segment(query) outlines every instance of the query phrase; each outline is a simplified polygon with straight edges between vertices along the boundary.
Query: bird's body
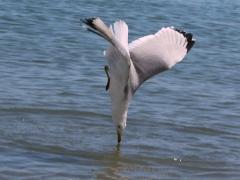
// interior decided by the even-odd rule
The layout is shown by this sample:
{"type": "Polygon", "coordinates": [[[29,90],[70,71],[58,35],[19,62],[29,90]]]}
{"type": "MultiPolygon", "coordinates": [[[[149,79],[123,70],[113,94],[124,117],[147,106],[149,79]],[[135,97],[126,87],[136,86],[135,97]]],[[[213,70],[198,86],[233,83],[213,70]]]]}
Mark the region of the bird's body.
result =
{"type": "Polygon", "coordinates": [[[151,35],[145,36],[128,44],[128,25],[122,20],[117,21],[109,28],[104,24],[100,18],[89,18],[82,21],[88,26],[88,29],[109,41],[110,45],[104,54],[108,61],[109,68],[104,67],[108,77],[108,82],[106,87],[109,91],[112,103],[112,118],[117,131],[118,139],[118,143],[120,143],[123,131],[126,126],[128,107],[134,94],[141,84],[152,76],[170,68],[177,63],[181,61],[194,44],[194,41],[191,34],[172,28],[163,28],[155,34],[151,35]]]}
{"type": "Polygon", "coordinates": [[[112,111],[113,121],[115,126],[117,130],[118,138],[118,142],[122,141],[121,140],[121,135],[123,130],[126,126],[128,107],[133,95],[131,88],[134,82],[133,78],[136,77],[135,69],[132,63],[128,47],[128,28],[124,21],[119,21],[114,23],[113,27],[110,27],[110,31],[114,34],[114,37],[117,42],[119,47],[117,48],[112,45],[109,46],[105,53],[105,55],[108,61],[109,67],[110,84],[109,89],[109,93],[111,97],[112,105],[112,111]]]}

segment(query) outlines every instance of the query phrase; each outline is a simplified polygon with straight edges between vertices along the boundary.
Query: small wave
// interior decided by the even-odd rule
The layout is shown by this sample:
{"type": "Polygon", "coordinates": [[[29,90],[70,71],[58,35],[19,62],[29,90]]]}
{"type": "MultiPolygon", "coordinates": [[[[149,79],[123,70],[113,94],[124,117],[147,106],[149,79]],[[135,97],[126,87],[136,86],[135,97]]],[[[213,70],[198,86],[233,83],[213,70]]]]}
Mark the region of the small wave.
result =
{"type": "Polygon", "coordinates": [[[33,63],[43,64],[47,64],[52,63],[50,61],[42,60],[32,60],[33,63]]]}
{"type": "Polygon", "coordinates": [[[215,136],[225,134],[229,134],[228,132],[221,130],[207,127],[203,127],[189,126],[181,126],[183,127],[179,127],[175,128],[179,131],[186,132],[186,133],[203,134],[215,136]]]}
{"type": "Polygon", "coordinates": [[[28,113],[41,114],[41,113],[48,114],[65,115],[88,116],[98,117],[100,116],[109,117],[109,115],[104,114],[95,112],[85,111],[74,110],[66,109],[55,109],[39,108],[21,107],[12,107],[10,108],[0,108],[0,112],[11,112],[15,113],[16,112],[20,113],[20,112],[24,113],[28,113]]]}
{"type": "Polygon", "coordinates": [[[65,92],[61,92],[57,94],[60,96],[77,96],[77,94],[69,92],[63,91],[65,92]]]}

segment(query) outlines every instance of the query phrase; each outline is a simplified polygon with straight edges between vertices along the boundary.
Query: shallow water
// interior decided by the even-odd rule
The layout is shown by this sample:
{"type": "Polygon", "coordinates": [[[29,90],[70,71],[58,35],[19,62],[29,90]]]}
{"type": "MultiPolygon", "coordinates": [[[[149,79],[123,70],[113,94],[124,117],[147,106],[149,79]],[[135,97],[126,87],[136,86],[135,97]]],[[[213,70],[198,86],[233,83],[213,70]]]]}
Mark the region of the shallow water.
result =
{"type": "Polygon", "coordinates": [[[239,74],[240,63],[239,59],[240,45],[239,27],[240,23],[240,1],[234,1],[181,1],[132,1],[126,0],[118,2],[101,0],[97,1],[22,1],[0,1],[0,136],[0,179],[81,179],[85,178],[106,179],[238,179],[240,175],[240,114],[239,74]],[[126,20],[129,25],[129,35],[130,41],[147,34],[153,33],[163,26],[174,26],[193,33],[198,42],[184,60],[172,69],[157,76],[146,82],[137,92],[130,107],[128,120],[123,142],[120,147],[116,147],[116,137],[111,118],[111,106],[109,97],[105,90],[106,78],[103,67],[106,63],[102,53],[107,44],[100,38],[84,30],[81,26],[80,19],[89,16],[101,16],[108,24],[119,18],[126,20]]]}

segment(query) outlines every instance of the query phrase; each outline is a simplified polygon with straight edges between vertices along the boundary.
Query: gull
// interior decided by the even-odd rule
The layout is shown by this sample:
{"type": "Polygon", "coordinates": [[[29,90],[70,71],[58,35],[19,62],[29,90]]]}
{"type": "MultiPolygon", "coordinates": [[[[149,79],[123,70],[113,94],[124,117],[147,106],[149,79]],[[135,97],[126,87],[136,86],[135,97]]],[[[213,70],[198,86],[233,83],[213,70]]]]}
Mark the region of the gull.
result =
{"type": "Polygon", "coordinates": [[[98,17],[93,17],[91,18],[87,18],[80,20],[86,25],[86,29],[100,36],[109,42],[109,46],[104,54],[108,62],[108,66],[105,66],[105,71],[108,79],[106,89],[110,94],[112,106],[112,118],[117,134],[117,142],[120,144],[123,132],[126,127],[128,108],[133,96],[138,88],[147,80],[153,76],[164,71],[172,68],[176,63],[180,62],[191,49],[195,42],[191,33],[187,33],[173,27],[164,27],[154,34],[148,35],[140,38],[128,44],[128,26],[123,20],[119,20],[109,27],[107,27],[103,21],[98,17]]]}

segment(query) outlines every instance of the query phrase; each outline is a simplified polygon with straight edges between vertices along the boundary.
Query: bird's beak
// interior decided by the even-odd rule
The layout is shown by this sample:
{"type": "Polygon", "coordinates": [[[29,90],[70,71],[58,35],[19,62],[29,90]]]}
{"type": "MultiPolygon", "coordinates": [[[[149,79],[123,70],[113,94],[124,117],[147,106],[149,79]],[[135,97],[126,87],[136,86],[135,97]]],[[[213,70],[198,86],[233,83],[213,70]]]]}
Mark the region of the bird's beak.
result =
{"type": "Polygon", "coordinates": [[[118,144],[120,144],[122,137],[122,131],[119,129],[117,129],[117,132],[118,144]]]}

